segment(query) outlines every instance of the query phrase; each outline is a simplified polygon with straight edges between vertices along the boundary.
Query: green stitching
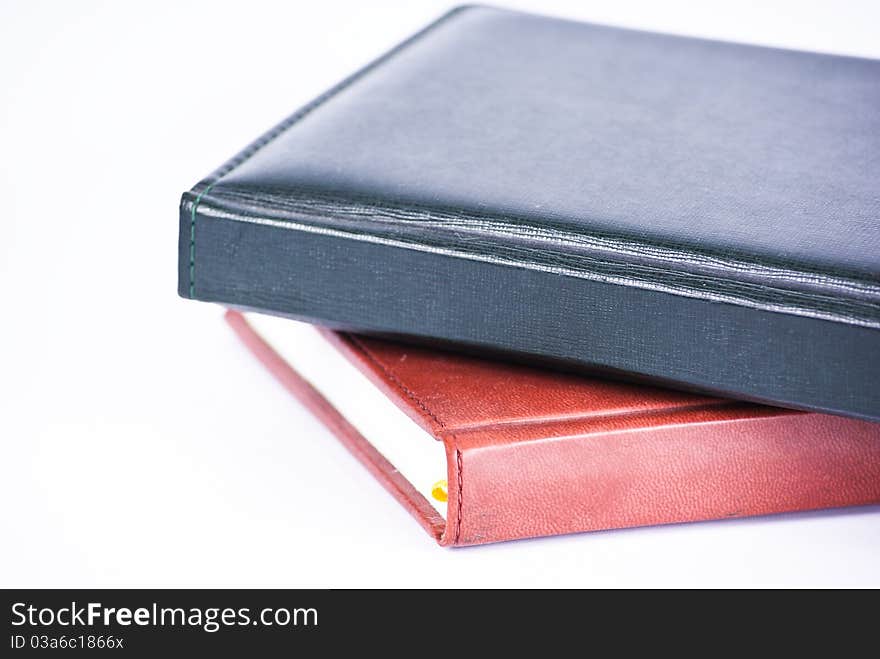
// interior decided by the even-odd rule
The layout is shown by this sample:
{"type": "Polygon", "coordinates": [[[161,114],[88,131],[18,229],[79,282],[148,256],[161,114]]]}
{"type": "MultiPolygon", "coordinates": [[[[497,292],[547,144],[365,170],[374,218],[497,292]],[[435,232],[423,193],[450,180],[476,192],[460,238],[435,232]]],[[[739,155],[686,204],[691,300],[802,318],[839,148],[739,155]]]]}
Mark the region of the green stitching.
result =
{"type": "Polygon", "coordinates": [[[189,297],[194,300],[194,279],[195,257],[195,224],[197,208],[202,198],[215,185],[212,183],[201,192],[197,197],[193,205],[191,215],[190,250],[189,277],[189,297]]]}
{"type": "Polygon", "coordinates": [[[213,174],[214,181],[198,195],[192,207],[190,239],[189,298],[194,299],[195,237],[195,223],[197,208],[201,200],[219,180],[234,170],[289,129],[305,116],[396,54],[463,10],[479,6],[477,5],[463,5],[454,8],[376,59],[300,109],[253,143],[219,170],[213,174]]]}

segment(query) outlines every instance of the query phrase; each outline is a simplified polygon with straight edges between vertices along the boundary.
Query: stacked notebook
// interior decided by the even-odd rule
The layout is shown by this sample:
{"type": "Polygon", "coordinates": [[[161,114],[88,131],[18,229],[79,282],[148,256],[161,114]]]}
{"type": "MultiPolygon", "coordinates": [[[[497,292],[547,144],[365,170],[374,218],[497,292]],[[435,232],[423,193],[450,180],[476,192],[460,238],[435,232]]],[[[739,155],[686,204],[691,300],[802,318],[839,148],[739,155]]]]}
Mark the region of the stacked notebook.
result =
{"type": "Polygon", "coordinates": [[[551,534],[880,502],[880,200],[876,179],[880,158],[880,62],[700,40],[582,24],[481,7],[454,10],[292,115],[183,196],[180,215],[179,294],[255,313],[228,312],[227,319],[260,361],[318,417],[442,545],[464,545],[551,534]]]}

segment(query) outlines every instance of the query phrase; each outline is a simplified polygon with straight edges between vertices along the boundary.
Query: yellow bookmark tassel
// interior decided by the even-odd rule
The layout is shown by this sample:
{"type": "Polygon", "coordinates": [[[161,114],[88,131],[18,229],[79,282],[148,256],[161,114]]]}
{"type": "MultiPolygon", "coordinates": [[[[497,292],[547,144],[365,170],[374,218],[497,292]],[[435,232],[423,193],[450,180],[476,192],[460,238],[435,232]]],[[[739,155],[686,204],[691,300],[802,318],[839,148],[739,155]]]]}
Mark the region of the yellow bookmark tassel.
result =
{"type": "Polygon", "coordinates": [[[447,480],[443,479],[438,481],[432,486],[431,493],[433,498],[441,502],[447,502],[448,498],[448,485],[447,480]]]}

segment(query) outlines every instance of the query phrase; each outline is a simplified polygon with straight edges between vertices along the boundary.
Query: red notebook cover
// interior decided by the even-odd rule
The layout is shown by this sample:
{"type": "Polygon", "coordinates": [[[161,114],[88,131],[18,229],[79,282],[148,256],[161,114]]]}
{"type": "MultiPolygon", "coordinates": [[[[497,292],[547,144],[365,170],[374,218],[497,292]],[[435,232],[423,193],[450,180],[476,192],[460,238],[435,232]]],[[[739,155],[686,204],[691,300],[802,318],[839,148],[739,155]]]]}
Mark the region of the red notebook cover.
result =
{"type": "Polygon", "coordinates": [[[306,380],[299,375],[236,311],[229,311],[225,317],[241,339],[274,376],[331,431],[442,545],[469,545],[539,536],[628,527],[738,517],[880,502],[880,424],[815,413],[799,412],[569,374],[489,360],[322,329],[322,333],[402,410],[444,445],[447,458],[448,502],[446,518],[306,380]]]}

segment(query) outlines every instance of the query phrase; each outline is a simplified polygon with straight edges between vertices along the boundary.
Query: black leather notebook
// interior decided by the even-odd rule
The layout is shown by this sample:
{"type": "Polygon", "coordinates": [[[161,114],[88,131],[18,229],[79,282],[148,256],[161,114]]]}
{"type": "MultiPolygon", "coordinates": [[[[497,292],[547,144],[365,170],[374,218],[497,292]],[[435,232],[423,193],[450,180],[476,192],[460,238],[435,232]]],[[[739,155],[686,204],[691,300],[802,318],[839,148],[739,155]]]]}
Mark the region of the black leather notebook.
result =
{"type": "Polygon", "coordinates": [[[456,9],[293,114],[183,196],[180,216],[179,291],[182,296],[311,320],[334,327],[435,339],[621,373],[729,396],[880,420],[880,61],[748,46],[590,25],[482,7],[456,9]]]}

